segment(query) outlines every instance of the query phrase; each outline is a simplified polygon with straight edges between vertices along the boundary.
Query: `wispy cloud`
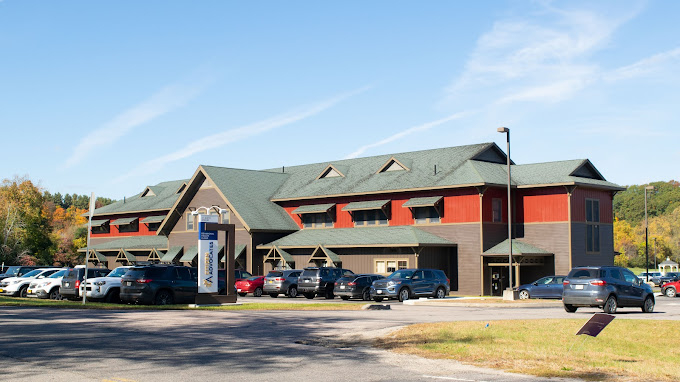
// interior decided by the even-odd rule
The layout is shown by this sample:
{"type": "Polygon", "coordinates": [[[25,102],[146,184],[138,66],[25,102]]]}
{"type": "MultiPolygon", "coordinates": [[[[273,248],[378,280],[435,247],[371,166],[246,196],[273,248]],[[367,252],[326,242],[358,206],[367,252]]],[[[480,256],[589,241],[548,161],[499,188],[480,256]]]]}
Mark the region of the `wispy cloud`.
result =
{"type": "Polygon", "coordinates": [[[173,152],[146,162],[135,168],[131,171],[115,180],[117,182],[135,176],[144,175],[155,172],[169,164],[195,155],[205,151],[210,150],[255,136],[280,127],[291,124],[316,115],[350,97],[368,90],[371,87],[365,87],[330,98],[280,115],[247,125],[231,129],[196,140],[173,152]]]}
{"type": "Polygon", "coordinates": [[[346,156],[345,159],[356,158],[368,150],[374,148],[387,144],[412,134],[425,131],[448,122],[459,119],[471,114],[473,112],[459,112],[440,119],[415,126],[399,132],[391,136],[376,142],[362,146],[360,148],[346,156]]]}
{"type": "Polygon", "coordinates": [[[184,105],[201,93],[205,87],[209,84],[210,80],[207,76],[194,76],[187,80],[166,86],[142,102],[118,115],[111,120],[82,138],[71,155],[64,163],[65,168],[71,167],[86,159],[89,155],[102,147],[111,145],[137,127],[184,105]]]}
{"type": "Polygon", "coordinates": [[[680,48],[676,48],[671,50],[653,55],[638,61],[633,64],[616,69],[605,75],[604,78],[607,81],[613,81],[626,80],[637,77],[659,72],[671,68],[677,72],[678,67],[680,64],[680,48]]]}

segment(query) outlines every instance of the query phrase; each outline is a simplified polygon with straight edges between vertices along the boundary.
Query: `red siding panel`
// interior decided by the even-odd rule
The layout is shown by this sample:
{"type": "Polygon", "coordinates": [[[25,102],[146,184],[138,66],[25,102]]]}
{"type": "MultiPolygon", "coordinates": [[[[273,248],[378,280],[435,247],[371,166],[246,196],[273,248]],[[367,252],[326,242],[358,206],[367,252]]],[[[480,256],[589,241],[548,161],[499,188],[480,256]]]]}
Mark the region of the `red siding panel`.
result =
{"type": "Polygon", "coordinates": [[[168,211],[161,211],[163,212],[140,214],[135,213],[131,214],[124,214],[108,216],[104,216],[93,218],[94,219],[108,219],[112,222],[117,219],[133,217],[139,217],[139,230],[136,232],[119,232],[119,226],[110,226],[110,233],[91,233],[92,238],[120,237],[127,236],[143,236],[156,235],[156,231],[149,231],[147,224],[141,222],[145,217],[152,216],[162,215],[168,211]]]}
{"type": "Polygon", "coordinates": [[[577,187],[572,196],[572,221],[577,222],[585,222],[585,203],[586,199],[592,199],[599,200],[600,218],[600,223],[613,223],[613,197],[611,192],[607,191],[577,187]]]}
{"type": "Polygon", "coordinates": [[[550,222],[564,222],[568,221],[568,196],[564,187],[547,187],[549,188],[525,189],[517,190],[517,200],[516,198],[518,219],[517,221],[527,223],[550,222]]]}

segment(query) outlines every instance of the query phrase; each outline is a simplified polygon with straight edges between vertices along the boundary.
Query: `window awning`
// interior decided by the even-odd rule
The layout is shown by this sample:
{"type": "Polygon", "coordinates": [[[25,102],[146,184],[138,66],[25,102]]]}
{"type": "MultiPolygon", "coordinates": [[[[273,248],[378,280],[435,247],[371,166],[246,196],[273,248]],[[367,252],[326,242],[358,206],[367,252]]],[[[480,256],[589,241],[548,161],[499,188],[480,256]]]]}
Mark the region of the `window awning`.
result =
{"type": "MultiPolygon", "coordinates": [[[[246,245],[240,244],[239,244],[235,246],[235,259],[237,259],[243,255],[245,254],[246,245]]],[[[226,254],[221,257],[220,262],[222,262],[226,261],[226,254]]]]}
{"type": "Polygon", "coordinates": [[[90,250],[90,261],[92,261],[95,259],[100,262],[106,262],[107,260],[106,256],[95,250],[90,250]]]}
{"type": "Polygon", "coordinates": [[[177,256],[183,248],[182,246],[174,246],[169,249],[166,253],[160,256],[160,260],[163,262],[173,262],[173,261],[177,256]]]}
{"type": "Polygon", "coordinates": [[[153,248],[150,252],[147,258],[147,261],[161,261],[160,256],[164,254],[155,248],[153,248]]]}
{"type": "Polygon", "coordinates": [[[192,247],[188,249],[180,259],[180,262],[190,262],[194,260],[194,259],[198,254],[198,250],[197,246],[192,246],[192,247]]]}
{"type": "Polygon", "coordinates": [[[294,264],[295,261],[292,255],[285,251],[275,246],[266,254],[263,260],[265,262],[271,262],[276,263],[280,261],[283,262],[284,266],[287,264],[294,264]]]}
{"type": "Polygon", "coordinates": [[[412,198],[403,204],[403,207],[434,207],[438,202],[442,200],[443,196],[433,196],[431,197],[424,197],[412,198]]]}
{"type": "Polygon", "coordinates": [[[342,261],[338,255],[334,252],[328,249],[321,245],[319,245],[312,253],[307,263],[315,263],[318,261],[322,261],[327,263],[331,263],[335,265],[338,265],[342,263],[342,261]]]}
{"type": "Polygon", "coordinates": [[[378,201],[373,201],[351,202],[346,206],[342,208],[342,211],[353,211],[372,210],[383,209],[391,200],[376,200],[378,201]]]}
{"type": "Polygon", "coordinates": [[[293,214],[298,214],[321,213],[325,213],[337,204],[334,203],[325,204],[309,205],[301,206],[292,211],[293,214]]]}
{"type": "Polygon", "coordinates": [[[117,219],[111,222],[110,225],[114,225],[116,226],[121,225],[125,225],[130,224],[139,219],[137,218],[139,217],[131,217],[129,218],[123,218],[117,219]]]}
{"type": "Polygon", "coordinates": [[[140,221],[143,223],[156,223],[161,222],[165,219],[166,215],[161,215],[157,216],[151,216],[147,217],[140,221]]]}
{"type": "Polygon", "coordinates": [[[110,219],[99,219],[97,220],[92,220],[91,222],[91,226],[94,227],[100,227],[104,225],[110,221],[110,219]]]}
{"type": "Polygon", "coordinates": [[[136,262],[137,260],[135,256],[129,252],[125,251],[126,250],[121,249],[118,254],[116,258],[116,262],[126,261],[131,262],[136,262]]]}

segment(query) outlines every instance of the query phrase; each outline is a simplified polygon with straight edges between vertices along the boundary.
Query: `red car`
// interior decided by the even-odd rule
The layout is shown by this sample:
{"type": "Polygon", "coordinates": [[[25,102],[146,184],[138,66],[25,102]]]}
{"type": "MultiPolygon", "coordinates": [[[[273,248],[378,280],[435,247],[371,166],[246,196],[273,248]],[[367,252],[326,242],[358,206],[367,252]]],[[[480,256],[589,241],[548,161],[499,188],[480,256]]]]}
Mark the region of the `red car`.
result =
{"type": "Polygon", "coordinates": [[[661,291],[663,295],[667,296],[668,297],[676,297],[678,289],[680,289],[680,281],[675,281],[673,282],[665,283],[662,287],[661,291]]]}
{"type": "Polygon", "coordinates": [[[236,282],[236,291],[240,297],[246,296],[247,293],[252,293],[254,297],[261,297],[263,292],[264,276],[254,276],[247,279],[240,280],[236,282]]]}

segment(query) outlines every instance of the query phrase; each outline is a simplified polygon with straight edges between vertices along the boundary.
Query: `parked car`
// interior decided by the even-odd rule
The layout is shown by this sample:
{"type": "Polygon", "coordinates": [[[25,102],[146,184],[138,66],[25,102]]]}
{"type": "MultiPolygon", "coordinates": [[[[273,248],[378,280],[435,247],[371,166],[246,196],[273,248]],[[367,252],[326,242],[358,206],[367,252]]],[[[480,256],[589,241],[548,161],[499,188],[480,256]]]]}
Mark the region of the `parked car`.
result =
{"type": "Polygon", "coordinates": [[[149,265],[145,266],[133,266],[121,278],[120,300],[124,302],[131,303],[163,305],[169,305],[177,303],[194,303],[198,289],[198,269],[183,266],[167,265],[149,265]]]}
{"type": "MultiPolygon", "coordinates": [[[[218,294],[226,294],[226,270],[220,269],[218,272],[218,294]]],[[[247,279],[253,276],[248,272],[243,270],[236,269],[234,272],[234,276],[235,290],[236,288],[236,282],[247,279]]]]}
{"type": "Polygon", "coordinates": [[[236,282],[236,291],[241,297],[245,296],[249,293],[252,293],[254,297],[261,297],[263,293],[264,276],[254,276],[247,279],[236,282]]]}
{"type": "MultiPolygon", "coordinates": [[[[82,295],[80,293],[80,285],[84,278],[85,272],[85,267],[80,265],[76,266],[77,267],[67,269],[61,281],[60,294],[64,299],[75,300],[79,299],[82,295]]],[[[87,268],[87,279],[104,276],[110,272],[110,270],[106,268],[87,268]]]]}
{"type": "Polygon", "coordinates": [[[642,272],[636,276],[645,282],[651,282],[655,284],[653,285],[658,285],[660,277],[662,276],[661,272],[642,272]]]}
{"type": "Polygon", "coordinates": [[[284,294],[292,299],[298,296],[298,279],[303,270],[272,270],[265,276],[263,288],[264,293],[269,295],[270,297],[275,298],[280,294],[284,294]]]}
{"type": "Polygon", "coordinates": [[[618,307],[640,307],[643,312],[649,313],[653,312],[655,301],[651,287],[636,276],[629,269],[613,266],[591,266],[587,267],[579,267],[572,269],[564,281],[563,304],[566,311],[572,313],[576,311],[578,307],[595,307],[602,308],[605,313],[612,314],[616,313],[618,307]]]}
{"type": "Polygon", "coordinates": [[[45,299],[59,300],[63,299],[60,293],[61,280],[67,269],[62,269],[42,279],[36,279],[31,282],[27,290],[27,296],[45,299]]]}
{"type": "Polygon", "coordinates": [[[371,301],[370,288],[373,282],[374,281],[385,278],[385,276],[374,274],[359,274],[357,275],[345,275],[337,280],[334,285],[334,294],[339,296],[344,300],[348,300],[351,298],[359,298],[366,301],[371,301]]]}
{"type": "Polygon", "coordinates": [[[31,282],[37,279],[42,279],[60,270],[60,268],[43,268],[39,269],[35,269],[18,277],[8,277],[0,282],[0,294],[15,297],[27,297],[27,291],[31,282]]]}
{"type": "Polygon", "coordinates": [[[354,274],[351,270],[332,267],[305,267],[298,280],[298,292],[302,293],[306,298],[311,299],[318,295],[323,296],[327,299],[334,299],[334,285],[337,279],[348,274],[354,274]]]}
{"type": "Polygon", "coordinates": [[[5,269],[4,273],[0,274],[0,281],[10,277],[19,277],[33,270],[41,268],[46,268],[43,266],[10,266],[5,269]]]}
{"type": "Polygon", "coordinates": [[[665,284],[670,282],[679,281],[680,279],[680,272],[667,272],[665,275],[660,277],[659,280],[659,286],[663,286],[665,284]]]}
{"type": "Polygon", "coordinates": [[[677,292],[680,288],[680,281],[672,281],[674,282],[670,282],[663,285],[661,291],[662,295],[664,295],[668,297],[677,297],[677,292]]]}
{"type": "Polygon", "coordinates": [[[397,299],[401,302],[414,297],[428,297],[445,298],[450,292],[450,281],[446,276],[443,271],[432,269],[402,269],[394,272],[386,278],[374,281],[371,287],[370,292],[371,297],[375,302],[380,302],[384,299],[397,299]]]}
{"type": "Polygon", "coordinates": [[[532,283],[521,285],[517,288],[520,299],[539,298],[555,298],[559,299],[562,298],[563,288],[563,283],[565,276],[561,275],[545,276],[537,280],[532,283]]]}
{"type": "Polygon", "coordinates": [[[88,278],[86,283],[81,283],[80,288],[81,297],[83,292],[83,288],[85,288],[86,298],[95,301],[104,301],[110,303],[120,301],[119,293],[120,295],[121,278],[132,266],[122,266],[114,269],[104,276],[100,277],[88,278]]]}

